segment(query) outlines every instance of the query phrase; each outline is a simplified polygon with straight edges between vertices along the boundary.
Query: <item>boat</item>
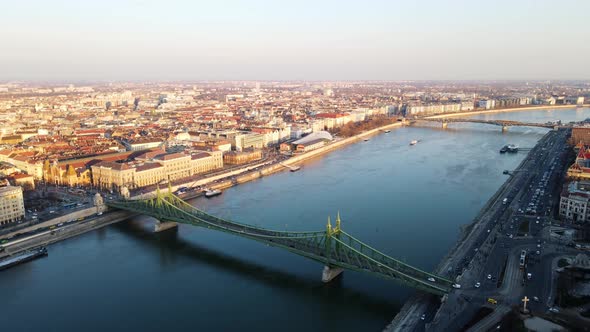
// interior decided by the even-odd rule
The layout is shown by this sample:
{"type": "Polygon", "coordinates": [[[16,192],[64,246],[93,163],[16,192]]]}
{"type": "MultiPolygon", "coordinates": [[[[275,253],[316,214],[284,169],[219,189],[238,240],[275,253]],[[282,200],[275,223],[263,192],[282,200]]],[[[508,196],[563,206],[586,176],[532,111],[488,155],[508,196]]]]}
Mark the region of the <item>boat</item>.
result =
{"type": "Polygon", "coordinates": [[[299,170],[300,170],[300,166],[291,166],[290,169],[291,172],[295,172],[299,170]]]}
{"type": "Polygon", "coordinates": [[[222,194],[222,191],[220,190],[215,189],[215,190],[208,189],[206,190],[205,191],[205,197],[209,198],[212,197],[217,196],[222,194]]]}
{"type": "Polygon", "coordinates": [[[519,151],[518,150],[519,146],[518,145],[510,144],[508,145],[507,146],[507,152],[511,153],[515,153],[519,151]]]}
{"type": "Polygon", "coordinates": [[[30,250],[17,254],[8,257],[0,261],[0,270],[4,270],[16,265],[33,260],[39,257],[47,256],[48,254],[47,249],[44,247],[34,249],[30,250]]]}
{"type": "Polygon", "coordinates": [[[412,140],[410,143],[410,145],[416,145],[418,142],[418,140],[412,140]]]}
{"type": "Polygon", "coordinates": [[[369,141],[369,138],[365,138],[364,140],[365,142],[369,141]]]}
{"type": "Polygon", "coordinates": [[[499,152],[502,153],[502,154],[507,152],[508,150],[508,146],[506,145],[502,147],[499,152]]]}
{"type": "Polygon", "coordinates": [[[388,133],[392,130],[386,130],[383,132],[388,133]]]}

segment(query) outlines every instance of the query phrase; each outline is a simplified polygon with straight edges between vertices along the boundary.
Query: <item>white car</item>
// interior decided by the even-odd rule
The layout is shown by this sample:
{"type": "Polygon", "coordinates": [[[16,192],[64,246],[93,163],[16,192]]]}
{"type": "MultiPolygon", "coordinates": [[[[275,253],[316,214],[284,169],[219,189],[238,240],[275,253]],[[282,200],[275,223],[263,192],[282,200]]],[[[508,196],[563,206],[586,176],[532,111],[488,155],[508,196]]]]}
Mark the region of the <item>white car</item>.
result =
{"type": "Polygon", "coordinates": [[[456,284],[452,284],[452,287],[456,289],[460,289],[461,287],[461,285],[459,284],[454,283],[456,284]]]}
{"type": "Polygon", "coordinates": [[[490,274],[488,274],[487,279],[490,280],[492,279],[492,275],[490,274]]]}
{"type": "Polygon", "coordinates": [[[436,281],[433,277],[429,277],[427,280],[431,282],[435,282],[436,281]]]}
{"type": "Polygon", "coordinates": [[[555,307],[551,307],[550,309],[549,307],[549,311],[553,313],[559,313],[559,309],[555,307]]]}
{"type": "Polygon", "coordinates": [[[475,288],[479,288],[481,285],[481,284],[482,283],[478,282],[475,284],[475,288]]]}
{"type": "Polygon", "coordinates": [[[423,320],[425,320],[425,314],[422,314],[420,319],[423,320]]]}

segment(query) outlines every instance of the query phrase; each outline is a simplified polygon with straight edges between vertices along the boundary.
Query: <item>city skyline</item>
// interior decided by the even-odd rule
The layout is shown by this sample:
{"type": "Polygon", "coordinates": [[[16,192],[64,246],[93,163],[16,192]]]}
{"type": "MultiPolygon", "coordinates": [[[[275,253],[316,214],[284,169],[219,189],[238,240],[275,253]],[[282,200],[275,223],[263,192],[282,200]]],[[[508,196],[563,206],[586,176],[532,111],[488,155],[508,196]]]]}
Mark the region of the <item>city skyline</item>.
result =
{"type": "Polygon", "coordinates": [[[0,25],[0,36],[7,46],[0,56],[0,71],[4,80],[47,81],[108,81],[291,80],[321,81],[342,80],[567,80],[588,79],[590,72],[584,61],[590,54],[590,46],[582,41],[590,32],[590,27],[584,24],[583,13],[590,9],[590,4],[579,1],[564,1],[557,8],[553,1],[503,1],[488,5],[459,1],[442,4],[431,0],[418,3],[373,1],[363,6],[349,2],[302,2],[286,4],[263,1],[212,3],[194,3],[176,1],[165,6],[152,1],[81,3],[65,0],[51,3],[7,4],[0,25]]]}

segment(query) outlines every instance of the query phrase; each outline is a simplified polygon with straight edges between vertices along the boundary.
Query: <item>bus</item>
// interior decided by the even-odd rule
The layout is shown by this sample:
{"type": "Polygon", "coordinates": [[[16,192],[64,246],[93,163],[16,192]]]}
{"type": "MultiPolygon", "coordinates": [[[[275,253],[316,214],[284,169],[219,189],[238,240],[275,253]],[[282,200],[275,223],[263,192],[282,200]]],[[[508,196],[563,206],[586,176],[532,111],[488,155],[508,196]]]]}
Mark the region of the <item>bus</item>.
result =
{"type": "Polygon", "coordinates": [[[526,260],[526,250],[522,250],[520,256],[520,269],[524,269],[526,260]]]}

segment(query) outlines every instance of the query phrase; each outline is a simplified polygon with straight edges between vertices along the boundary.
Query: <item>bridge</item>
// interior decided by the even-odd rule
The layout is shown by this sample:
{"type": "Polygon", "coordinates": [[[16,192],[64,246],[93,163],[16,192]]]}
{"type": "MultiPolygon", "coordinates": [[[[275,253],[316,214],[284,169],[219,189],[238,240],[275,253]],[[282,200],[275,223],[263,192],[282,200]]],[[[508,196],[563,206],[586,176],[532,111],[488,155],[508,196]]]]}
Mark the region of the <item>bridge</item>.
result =
{"type": "Polygon", "coordinates": [[[268,229],[219,218],[206,213],[194,207],[175,195],[171,191],[163,192],[158,189],[155,196],[147,199],[129,200],[124,199],[107,201],[106,204],[110,207],[129,211],[153,217],[157,219],[159,223],[170,224],[180,223],[207,228],[254,240],[272,246],[281,248],[324,264],[322,278],[323,282],[329,282],[345,269],[372,274],[379,277],[396,281],[423,291],[441,296],[449,292],[452,288],[453,282],[445,278],[419,269],[391,257],[367,245],[346,232],[341,227],[341,220],[339,214],[333,227],[329,217],[325,230],[305,232],[280,231],[268,229]]]}
{"type": "Polygon", "coordinates": [[[456,123],[460,122],[467,123],[477,123],[494,125],[502,127],[502,131],[506,131],[510,126],[517,126],[536,127],[554,129],[556,125],[552,124],[546,124],[525,122],[506,120],[488,120],[465,118],[420,118],[419,121],[438,122],[442,124],[442,128],[447,128],[449,123],[456,123]]]}

